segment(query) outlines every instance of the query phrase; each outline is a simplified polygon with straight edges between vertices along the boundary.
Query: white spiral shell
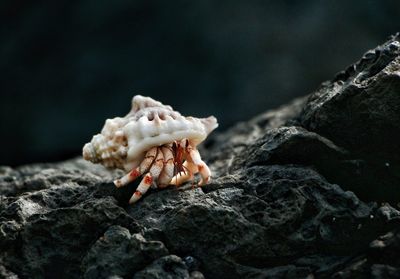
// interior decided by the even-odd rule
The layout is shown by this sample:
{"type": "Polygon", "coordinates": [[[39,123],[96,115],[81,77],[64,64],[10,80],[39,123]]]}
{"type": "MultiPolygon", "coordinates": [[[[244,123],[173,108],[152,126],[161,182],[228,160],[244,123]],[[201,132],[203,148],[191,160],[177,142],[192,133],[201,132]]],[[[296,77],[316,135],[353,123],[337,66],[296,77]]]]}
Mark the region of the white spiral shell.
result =
{"type": "Polygon", "coordinates": [[[186,138],[190,140],[192,146],[194,147],[205,139],[211,131],[218,127],[217,119],[212,116],[206,118],[184,117],[178,112],[173,110],[171,106],[164,105],[160,102],[156,101],[149,97],[145,97],[137,94],[132,100],[132,109],[124,118],[118,117],[111,119],[107,119],[101,133],[94,136],[91,142],[86,144],[83,149],[83,157],[88,160],[94,163],[100,163],[107,167],[124,169],[128,171],[136,167],[143,159],[145,152],[154,146],[158,146],[186,138]]]}

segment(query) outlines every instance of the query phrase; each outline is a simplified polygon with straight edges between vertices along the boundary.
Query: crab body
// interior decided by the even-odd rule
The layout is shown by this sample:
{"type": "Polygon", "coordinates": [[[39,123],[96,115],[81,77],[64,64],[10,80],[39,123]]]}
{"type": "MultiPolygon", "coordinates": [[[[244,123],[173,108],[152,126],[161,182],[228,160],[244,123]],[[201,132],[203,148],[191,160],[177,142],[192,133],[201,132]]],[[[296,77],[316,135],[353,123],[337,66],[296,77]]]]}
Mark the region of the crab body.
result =
{"type": "Polygon", "coordinates": [[[118,187],[123,187],[143,174],[143,179],[130,200],[130,204],[136,202],[147,190],[151,185],[162,188],[170,184],[178,186],[188,180],[193,179],[194,174],[199,173],[202,178],[198,185],[203,185],[209,181],[211,174],[209,168],[202,160],[196,147],[200,143],[218,126],[216,118],[212,116],[207,118],[184,117],[172,108],[150,98],[138,95],[133,98],[131,111],[124,117],[118,117],[111,119],[107,119],[101,133],[94,136],[91,141],[83,147],[83,158],[94,163],[99,163],[109,168],[117,168],[125,170],[127,174],[113,183],[118,187]]]}

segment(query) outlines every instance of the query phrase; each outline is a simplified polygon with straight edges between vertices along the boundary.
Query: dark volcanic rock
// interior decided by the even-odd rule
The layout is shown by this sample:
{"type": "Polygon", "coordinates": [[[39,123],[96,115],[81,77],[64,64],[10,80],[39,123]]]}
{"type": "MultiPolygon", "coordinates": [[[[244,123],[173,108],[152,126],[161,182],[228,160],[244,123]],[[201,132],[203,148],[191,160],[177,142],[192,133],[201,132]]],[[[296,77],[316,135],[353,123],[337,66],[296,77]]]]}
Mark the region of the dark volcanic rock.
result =
{"type": "Polygon", "coordinates": [[[333,80],[325,83],[311,96],[306,105],[301,116],[301,123],[308,129],[327,137],[342,146],[349,148],[356,154],[391,163],[400,164],[400,90],[400,34],[398,34],[389,41],[373,50],[369,51],[356,63],[337,75],[333,80]]]}
{"type": "Polygon", "coordinates": [[[123,277],[131,275],[137,270],[143,268],[154,260],[163,255],[167,255],[168,251],[162,242],[158,241],[148,241],[140,234],[135,234],[131,235],[128,229],[118,226],[111,226],[105,233],[90,249],[82,262],[84,273],[84,278],[99,278],[117,275],[123,277]]]}
{"type": "Polygon", "coordinates": [[[337,144],[351,151],[354,161],[349,161],[341,165],[345,172],[358,177],[346,183],[342,176],[350,176],[343,173],[330,175],[337,178],[341,184],[348,184],[347,188],[358,192],[366,191],[370,193],[363,198],[396,201],[400,200],[400,192],[398,188],[400,177],[400,43],[400,34],[396,34],[387,42],[373,50],[368,51],[359,61],[337,75],[332,81],[326,82],[314,93],[310,97],[299,118],[300,122],[305,128],[328,138],[337,144]],[[379,192],[375,190],[379,182],[381,186],[379,192]]]}
{"type": "Polygon", "coordinates": [[[190,183],[179,189],[151,190],[136,205],[130,206],[126,203],[138,182],[118,190],[111,183],[112,179],[121,175],[119,171],[112,172],[79,159],[57,164],[40,164],[13,169],[6,167],[0,168],[0,276],[14,278],[228,278],[399,278],[400,231],[400,213],[396,208],[399,201],[399,175],[394,171],[398,162],[397,130],[398,126],[399,79],[398,36],[366,56],[332,81],[326,83],[310,97],[301,98],[276,110],[267,112],[247,122],[240,123],[226,132],[212,136],[203,147],[202,154],[213,171],[213,181],[207,186],[192,189],[190,183]],[[378,135],[389,138],[386,145],[378,135]],[[390,164],[382,170],[382,161],[390,164]]]}
{"type": "Polygon", "coordinates": [[[346,151],[336,146],[331,141],[316,134],[308,131],[300,127],[291,126],[277,128],[266,131],[264,135],[253,144],[247,148],[238,156],[238,160],[235,160],[235,167],[239,168],[243,166],[247,166],[273,164],[283,164],[292,163],[303,164],[307,165],[312,164],[319,166],[326,162],[335,161],[345,157],[346,151]]]}
{"type": "Polygon", "coordinates": [[[155,261],[150,265],[143,270],[135,274],[134,279],[156,279],[160,278],[171,279],[189,279],[189,274],[188,269],[182,259],[174,255],[170,255],[161,258],[155,261]]]}
{"type": "Polygon", "coordinates": [[[334,274],[333,278],[400,278],[400,262],[399,258],[400,244],[400,234],[398,230],[395,230],[381,236],[372,242],[368,250],[365,254],[358,257],[344,269],[334,274]]]}

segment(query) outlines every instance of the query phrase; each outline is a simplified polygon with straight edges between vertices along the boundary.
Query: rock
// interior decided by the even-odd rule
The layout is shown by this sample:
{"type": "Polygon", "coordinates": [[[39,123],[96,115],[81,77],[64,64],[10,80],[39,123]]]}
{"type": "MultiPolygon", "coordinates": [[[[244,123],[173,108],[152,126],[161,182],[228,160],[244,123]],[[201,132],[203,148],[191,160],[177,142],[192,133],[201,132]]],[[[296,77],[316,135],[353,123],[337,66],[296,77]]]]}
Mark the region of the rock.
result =
{"type": "Polygon", "coordinates": [[[220,278],[398,278],[400,265],[398,258],[400,251],[400,213],[397,208],[399,178],[394,171],[398,155],[392,139],[396,137],[394,130],[381,130],[391,125],[396,129],[397,89],[397,74],[393,69],[399,66],[397,45],[398,37],[393,37],[389,42],[372,51],[374,59],[364,58],[344,73],[324,85],[315,93],[235,126],[225,132],[215,135],[203,146],[202,155],[213,171],[213,180],[206,186],[192,188],[191,182],[178,189],[173,187],[161,190],[151,190],[137,203],[130,207],[127,202],[139,182],[117,190],[111,182],[122,173],[107,170],[78,158],[56,164],[38,164],[17,168],[1,167],[0,174],[0,273],[3,277],[42,278],[220,278]],[[340,100],[346,100],[354,114],[354,118],[344,118],[340,100]],[[387,145],[382,145],[375,133],[381,133],[385,136],[392,136],[387,145]],[[389,171],[385,173],[380,169],[383,158],[390,161],[389,171]],[[387,109],[375,114],[377,101],[384,103],[387,109]],[[366,140],[359,140],[360,131],[365,132],[366,140]],[[365,112],[371,113],[370,118],[363,118],[365,112]],[[394,91],[386,91],[381,88],[389,88],[394,91]]]}
{"type": "MultiPolygon", "coordinates": [[[[117,224],[127,227],[133,231],[140,231],[140,226],[118,205],[116,200],[108,194],[101,193],[98,188],[106,177],[106,171],[98,177],[88,171],[84,171],[80,162],[75,163],[73,169],[70,161],[58,166],[54,165],[52,169],[60,168],[58,172],[52,171],[55,175],[41,178],[49,185],[54,184],[47,189],[6,197],[1,195],[0,230],[0,249],[7,253],[17,253],[15,257],[8,257],[7,261],[18,267],[19,273],[32,278],[52,277],[59,274],[59,269],[64,270],[66,276],[80,276],[80,261],[90,246],[110,225],[117,224]]],[[[20,174],[20,179],[27,180],[26,173],[34,176],[38,173],[42,174],[49,166],[34,166],[32,168],[24,167],[15,172],[20,174]]],[[[18,194],[20,191],[6,191],[6,194],[18,194]]]]}
{"type": "Polygon", "coordinates": [[[386,233],[370,243],[368,252],[354,260],[344,269],[334,274],[333,278],[400,278],[400,262],[398,257],[400,250],[400,234],[398,230],[386,233]]]}
{"type": "MultiPolygon", "coordinates": [[[[182,259],[177,256],[173,255],[162,257],[154,262],[143,270],[136,273],[133,279],[156,279],[160,278],[171,279],[189,279],[189,273],[187,268],[185,264],[182,259]]],[[[201,276],[200,274],[194,275],[201,276]]]]}
{"type": "Polygon", "coordinates": [[[102,167],[96,165],[90,166],[83,162],[68,161],[58,164],[39,164],[20,167],[16,170],[9,167],[0,167],[0,195],[13,196],[21,194],[25,192],[30,192],[49,188],[50,186],[61,185],[68,183],[74,183],[82,185],[97,185],[101,182],[112,181],[111,173],[103,171],[102,167]]]}
{"type": "Polygon", "coordinates": [[[10,271],[0,263],[0,278],[14,279],[18,279],[18,276],[14,273],[10,271]]]}
{"type": "Polygon", "coordinates": [[[205,279],[204,275],[200,272],[196,271],[194,271],[190,273],[190,279],[205,279]]]}
{"type": "Polygon", "coordinates": [[[26,274],[35,274],[36,278],[56,276],[61,268],[69,277],[77,277],[80,272],[79,268],[80,261],[86,251],[94,240],[98,238],[105,229],[111,225],[118,224],[129,227],[133,230],[137,231],[138,227],[130,217],[119,207],[115,203],[114,198],[101,198],[94,200],[88,200],[77,205],[65,208],[61,207],[44,213],[37,212],[28,218],[28,220],[19,233],[20,240],[22,245],[21,250],[21,258],[15,259],[17,264],[21,265],[25,262],[22,270],[25,270],[26,274]]]}
{"type": "Polygon", "coordinates": [[[291,163],[294,164],[312,165],[319,166],[328,162],[338,160],[345,157],[346,151],[336,146],[331,141],[316,134],[308,131],[300,127],[291,126],[287,127],[274,128],[269,130],[241,153],[238,158],[234,163],[234,168],[238,169],[245,165],[251,166],[256,165],[285,164],[291,163]]]}
{"type": "Polygon", "coordinates": [[[398,143],[400,139],[400,40],[400,34],[396,34],[387,42],[373,50],[369,51],[356,63],[337,75],[332,81],[326,82],[314,93],[310,97],[300,117],[301,122],[305,128],[327,137],[339,145],[350,149],[360,156],[395,164],[400,163],[400,147],[398,143]]]}
{"type": "MultiPolygon", "coordinates": [[[[400,178],[400,48],[400,32],[390,38],[390,40],[378,47],[365,53],[361,60],[347,68],[332,80],[324,83],[316,92],[312,94],[304,107],[299,119],[300,124],[307,129],[328,138],[336,144],[351,151],[352,158],[358,160],[354,162],[348,162],[343,165],[349,176],[355,175],[360,178],[350,180],[346,188],[358,192],[365,191],[371,193],[362,197],[371,200],[378,195],[380,200],[389,201],[395,201],[400,199],[400,192],[397,188],[400,178]],[[384,195],[374,190],[377,183],[382,184],[384,195]]],[[[339,178],[338,182],[344,184],[345,179],[339,178]]],[[[337,177],[337,174],[330,174],[331,177],[337,177]]],[[[340,172],[339,176],[347,175],[340,172]]]]}
{"type": "Polygon", "coordinates": [[[118,226],[112,226],[105,232],[104,236],[99,238],[96,242],[90,249],[82,262],[82,268],[84,271],[84,278],[105,278],[116,275],[125,278],[134,274],[134,272],[143,268],[154,260],[163,255],[167,255],[168,251],[162,242],[158,241],[148,241],[140,234],[135,234],[131,235],[128,229],[118,226]]]}
{"type": "MultiPolygon", "coordinates": [[[[400,249],[400,230],[391,231],[379,237],[370,244],[370,249],[369,254],[370,258],[374,259],[374,261],[384,263],[391,264],[389,265],[400,267],[400,259],[398,256],[400,249]]],[[[399,271],[400,273],[400,268],[399,271]]]]}

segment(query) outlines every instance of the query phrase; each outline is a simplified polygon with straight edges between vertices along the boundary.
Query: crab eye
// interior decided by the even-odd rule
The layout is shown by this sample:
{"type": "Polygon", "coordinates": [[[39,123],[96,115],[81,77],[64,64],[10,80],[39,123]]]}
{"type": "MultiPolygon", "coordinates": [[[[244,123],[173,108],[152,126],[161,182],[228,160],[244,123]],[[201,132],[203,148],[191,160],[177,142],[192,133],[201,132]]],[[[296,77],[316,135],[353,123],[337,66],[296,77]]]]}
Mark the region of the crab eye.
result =
{"type": "Polygon", "coordinates": [[[189,145],[189,140],[187,138],[185,142],[186,143],[185,147],[188,147],[189,145]]]}

